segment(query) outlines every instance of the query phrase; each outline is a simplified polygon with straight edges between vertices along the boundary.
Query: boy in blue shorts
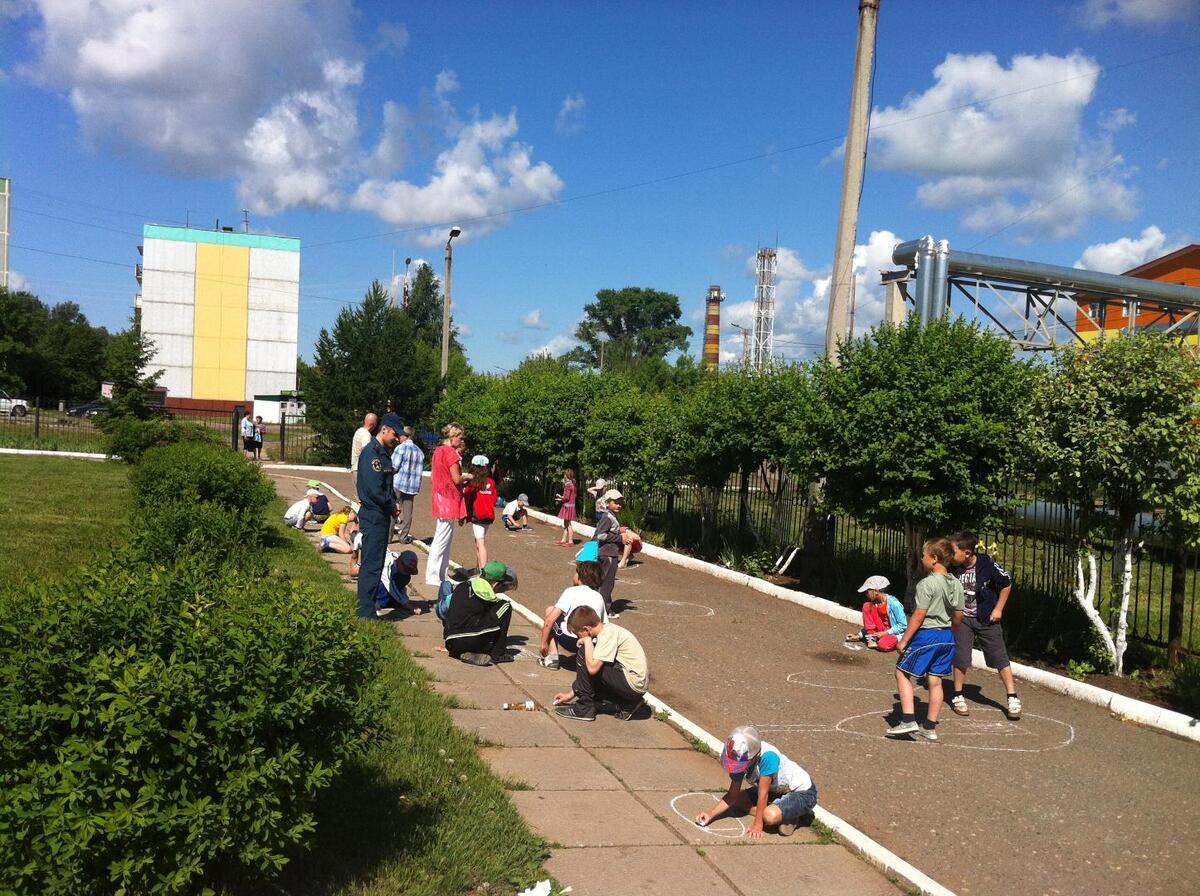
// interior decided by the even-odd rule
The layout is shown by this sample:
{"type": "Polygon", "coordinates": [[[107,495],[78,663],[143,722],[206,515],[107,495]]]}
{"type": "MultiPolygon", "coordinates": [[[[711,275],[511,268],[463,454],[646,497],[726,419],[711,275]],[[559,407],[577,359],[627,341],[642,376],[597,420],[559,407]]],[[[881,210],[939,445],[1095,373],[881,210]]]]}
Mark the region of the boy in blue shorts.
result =
{"type": "Polygon", "coordinates": [[[798,824],[812,814],[817,802],[817,790],[808,772],[773,746],[761,740],[758,730],[752,726],[739,726],[729,735],[720,758],[721,764],[730,775],[731,782],[728,792],[709,811],[698,814],[694,822],[703,828],[732,808],[753,813],[754,819],[747,833],[751,839],[762,839],[764,825],[778,826],[780,835],[790,835],[798,824]]]}
{"type": "Polygon", "coordinates": [[[960,580],[948,572],[953,556],[953,549],[949,539],[939,538],[926,541],[923,547],[922,565],[928,574],[918,583],[916,590],[916,607],[897,646],[900,656],[895,672],[902,713],[901,721],[886,731],[884,736],[893,737],[917,734],[931,741],[938,740],[936,727],[943,701],[942,677],[951,674],[955,650],[955,640],[951,629],[962,624],[964,593],[960,580]],[[929,695],[929,702],[925,726],[918,726],[915,715],[915,695],[912,677],[925,676],[929,695]]]}

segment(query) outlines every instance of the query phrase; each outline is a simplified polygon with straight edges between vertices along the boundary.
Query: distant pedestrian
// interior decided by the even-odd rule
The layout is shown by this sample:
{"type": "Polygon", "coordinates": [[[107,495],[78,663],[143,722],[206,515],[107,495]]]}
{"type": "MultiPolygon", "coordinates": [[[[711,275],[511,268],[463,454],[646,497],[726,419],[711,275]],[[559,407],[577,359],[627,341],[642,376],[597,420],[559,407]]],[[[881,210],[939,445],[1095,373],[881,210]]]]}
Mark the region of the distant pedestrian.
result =
{"type": "Polygon", "coordinates": [[[953,566],[950,570],[962,584],[965,596],[962,625],[955,629],[956,647],[953,674],[952,710],[963,717],[969,715],[969,708],[963,693],[966,672],[971,666],[972,650],[976,641],[980,644],[987,667],[996,669],[1006,691],[1005,714],[1011,720],[1018,720],[1022,713],[1022,704],[1017,692],[1001,624],[1002,615],[1012,589],[1012,578],[990,555],[977,550],[978,538],[972,532],[955,533],[950,539],[953,546],[953,566]]]}
{"type": "Polygon", "coordinates": [[[885,577],[878,574],[866,578],[858,593],[865,593],[867,599],[862,608],[863,624],[859,631],[846,635],[846,642],[864,642],[869,647],[884,652],[895,651],[899,636],[903,634],[907,626],[907,618],[900,599],[885,593],[891,582],[885,577]]]}
{"type": "Polygon", "coordinates": [[[424,461],[424,453],[415,442],[413,426],[406,426],[400,437],[400,441],[392,455],[392,462],[395,472],[393,484],[398,510],[396,533],[400,542],[407,544],[412,542],[411,530],[414,500],[420,490],[424,461]]]}
{"type": "Polygon", "coordinates": [[[355,432],[352,440],[350,470],[356,473],[358,469],[358,463],[361,453],[370,442],[378,426],[379,419],[375,413],[368,412],[364,417],[362,426],[355,432]]]}
{"type": "Polygon", "coordinates": [[[255,450],[255,439],[254,420],[248,415],[241,417],[240,426],[240,431],[243,444],[244,453],[247,459],[253,459],[255,450]]]}
{"type": "Polygon", "coordinates": [[[435,450],[432,462],[432,512],[436,521],[435,530],[430,546],[426,570],[426,583],[437,588],[446,579],[451,545],[455,528],[465,523],[466,511],[463,490],[471,475],[463,473],[461,452],[465,444],[465,430],[458,423],[449,423],[443,429],[444,442],[435,450]]]}
{"type": "Polygon", "coordinates": [[[568,468],[563,471],[564,480],[561,494],[554,496],[561,506],[558,515],[563,524],[563,530],[561,538],[555,543],[559,545],[570,545],[574,544],[573,522],[577,517],[577,489],[574,470],[568,468]]]}
{"type": "Polygon", "coordinates": [[[476,568],[482,569],[486,565],[488,558],[486,543],[486,536],[495,519],[495,504],[498,496],[495,481],[491,476],[489,460],[485,455],[475,455],[471,461],[471,480],[464,488],[464,497],[473,533],[477,560],[476,568]]]}
{"type": "Polygon", "coordinates": [[[265,427],[263,422],[263,418],[259,415],[254,418],[254,459],[258,461],[262,461],[262,455],[265,427]]]}
{"type": "Polygon", "coordinates": [[[395,499],[392,484],[394,472],[391,465],[391,453],[398,441],[397,434],[403,431],[404,421],[395,413],[385,413],[380,422],[378,433],[363,450],[359,457],[357,479],[360,506],[358,512],[361,540],[358,563],[357,602],[357,616],[361,619],[376,619],[375,592],[381,578],[392,520],[395,514],[395,499]]]}
{"type": "Polygon", "coordinates": [[[572,691],[557,694],[554,699],[556,704],[564,703],[574,697],[574,703],[560,706],[556,711],[558,715],[572,720],[591,721],[595,719],[598,701],[614,704],[617,718],[628,722],[644,705],[644,695],[648,689],[649,673],[647,658],[642,646],[634,634],[612,622],[602,622],[598,613],[590,606],[578,606],[567,619],[567,626],[578,635],[575,680],[572,691]]]}
{"type": "Polygon", "coordinates": [[[916,607],[897,646],[900,658],[894,671],[901,704],[901,721],[884,733],[890,737],[917,734],[933,742],[938,739],[936,727],[944,698],[942,677],[951,673],[955,649],[955,639],[950,627],[961,625],[964,591],[958,579],[947,571],[954,555],[948,538],[936,538],[924,542],[922,563],[927,574],[918,584],[916,590],[916,607]],[[915,714],[915,693],[912,679],[924,676],[926,681],[929,697],[925,726],[917,725],[915,714]]]}

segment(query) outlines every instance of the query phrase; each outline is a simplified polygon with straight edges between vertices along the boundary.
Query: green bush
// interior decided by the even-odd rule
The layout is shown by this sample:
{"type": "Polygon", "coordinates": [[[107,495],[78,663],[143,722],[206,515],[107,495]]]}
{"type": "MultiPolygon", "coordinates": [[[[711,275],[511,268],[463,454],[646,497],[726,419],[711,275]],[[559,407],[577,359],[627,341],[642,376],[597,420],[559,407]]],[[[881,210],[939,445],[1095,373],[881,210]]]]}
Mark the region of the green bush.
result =
{"type": "Polygon", "coordinates": [[[226,439],[219,433],[200,423],[163,418],[143,420],[131,417],[114,417],[103,422],[105,451],[110,457],[117,457],[129,464],[137,464],[146,451],[155,447],[185,442],[194,442],[216,446],[226,444],[226,439]]]}
{"type": "Polygon", "coordinates": [[[234,510],[212,502],[185,503],[181,500],[148,507],[137,515],[131,529],[131,542],[134,555],[141,561],[153,565],[173,562],[177,556],[188,556],[191,562],[207,564],[209,568],[225,566],[245,572],[262,574],[266,571],[262,551],[267,532],[261,512],[253,510],[234,510]]]}
{"type": "Polygon", "coordinates": [[[170,894],[194,892],[205,886],[241,888],[247,880],[277,871],[290,850],[313,831],[313,799],[364,738],[367,685],[376,672],[377,654],[344,613],[309,590],[279,578],[218,574],[188,560],[157,569],[117,554],[109,560],[57,582],[0,593],[0,865],[0,892],[59,894],[170,894]]]}
{"type": "Polygon", "coordinates": [[[140,510],[149,510],[175,502],[192,503],[209,502],[231,510],[262,512],[274,497],[274,489],[256,466],[229,449],[201,443],[183,442],[147,450],[131,475],[135,505],[140,510]]]}
{"type": "Polygon", "coordinates": [[[1200,657],[1188,656],[1181,659],[1180,663],[1171,671],[1168,690],[1177,708],[1194,716],[1200,716],[1200,657]]]}

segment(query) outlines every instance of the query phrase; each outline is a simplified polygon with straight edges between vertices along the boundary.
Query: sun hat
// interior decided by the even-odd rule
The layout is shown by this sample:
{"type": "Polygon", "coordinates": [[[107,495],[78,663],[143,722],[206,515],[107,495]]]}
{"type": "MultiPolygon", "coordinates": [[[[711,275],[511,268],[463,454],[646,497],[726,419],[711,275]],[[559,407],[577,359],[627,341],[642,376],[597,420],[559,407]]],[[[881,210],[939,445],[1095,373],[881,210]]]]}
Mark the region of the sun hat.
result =
{"type": "Polygon", "coordinates": [[[858,590],[859,594],[870,590],[876,590],[883,591],[890,586],[890,581],[885,577],[881,575],[874,575],[867,578],[858,590]]]}
{"type": "Polygon", "coordinates": [[[482,577],[486,580],[494,583],[503,580],[508,572],[508,566],[500,561],[494,560],[488,562],[483,568],[482,573],[482,577]]]}
{"type": "Polygon", "coordinates": [[[485,467],[489,466],[490,462],[487,456],[482,454],[476,454],[470,461],[471,465],[485,467]]]}
{"type": "Polygon", "coordinates": [[[402,571],[407,574],[415,574],[418,570],[418,557],[415,551],[407,550],[401,553],[398,558],[398,562],[402,571]]]}
{"type": "Polygon", "coordinates": [[[619,501],[623,500],[623,495],[618,489],[609,489],[601,496],[601,500],[605,502],[615,501],[613,500],[619,501]]]}
{"type": "Polygon", "coordinates": [[[739,726],[733,730],[727,739],[721,754],[720,760],[723,767],[729,774],[743,774],[761,751],[761,740],[758,730],[752,726],[739,726]]]}
{"type": "Polygon", "coordinates": [[[307,487],[314,489],[319,489],[321,485],[321,481],[314,479],[310,479],[307,483],[307,487]]]}
{"type": "Polygon", "coordinates": [[[596,494],[602,492],[607,489],[608,483],[606,479],[600,478],[595,481],[593,485],[586,490],[592,494],[596,494]]]}

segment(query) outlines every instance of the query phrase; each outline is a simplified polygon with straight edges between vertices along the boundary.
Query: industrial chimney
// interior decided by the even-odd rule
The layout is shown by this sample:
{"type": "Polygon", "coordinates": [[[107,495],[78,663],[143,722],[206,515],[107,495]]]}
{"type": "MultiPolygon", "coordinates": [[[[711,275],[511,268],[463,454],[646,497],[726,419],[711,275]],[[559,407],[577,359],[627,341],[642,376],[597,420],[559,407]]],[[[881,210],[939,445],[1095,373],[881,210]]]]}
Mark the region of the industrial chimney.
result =
{"type": "Polygon", "coordinates": [[[706,302],[706,317],[703,356],[703,365],[710,370],[718,368],[720,360],[720,303],[726,299],[719,285],[709,285],[706,302]]]}

